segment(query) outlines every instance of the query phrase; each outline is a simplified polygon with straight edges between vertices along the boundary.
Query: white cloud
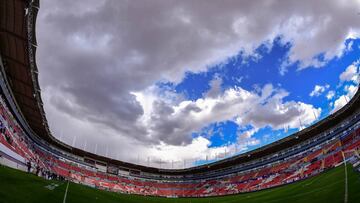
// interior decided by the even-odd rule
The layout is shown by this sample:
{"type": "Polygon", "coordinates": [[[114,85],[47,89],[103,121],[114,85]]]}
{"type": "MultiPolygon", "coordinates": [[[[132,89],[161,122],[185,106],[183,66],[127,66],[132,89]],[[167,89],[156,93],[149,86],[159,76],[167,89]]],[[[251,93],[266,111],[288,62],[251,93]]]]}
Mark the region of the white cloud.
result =
{"type": "Polygon", "coordinates": [[[344,72],[340,74],[339,79],[340,77],[340,81],[350,81],[357,82],[359,79],[359,62],[356,62],[348,66],[344,72]]]}
{"type": "Polygon", "coordinates": [[[358,86],[356,85],[357,86],[353,85],[346,85],[344,88],[347,93],[348,91],[348,94],[347,95],[351,98],[355,95],[358,89],[358,86]]]}
{"type": "Polygon", "coordinates": [[[331,112],[335,112],[340,109],[348,103],[349,99],[346,95],[341,95],[336,101],[335,99],[333,111],[331,112]]]}
{"type": "MultiPolygon", "coordinates": [[[[196,101],[184,100],[178,103],[172,103],[158,98],[154,100],[152,107],[148,109],[149,112],[145,111],[141,121],[149,121],[142,124],[149,127],[148,136],[154,139],[160,139],[167,143],[179,145],[190,142],[190,134],[194,132],[199,132],[203,127],[213,123],[232,120],[241,126],[252,125],[256,130],[268,126],[274,129],[280,129],[286,126],[293,128],[300,128],[300,119],[303,125],[307,125],[311,123],[315,120],[314,115],[315,113],[317,118],[321,112],[321,108],[316,108],[311,105],[300,102],[290,101],[284,102],[283,98],[289,94],[285,90],[275,88],[269,84],[263,87],[259,93],[248,91],[239,87],[231,88],[220,94],[215,97],[213,96],[197,99],[196,101]]],[[[151,100],[146,97],[153,98],[157,96],[152,94],[147,96],[148,93],[139,92],[135,94],[140,103],[151,100]]],[[[213,92],[210,88],[209,92],[213,92]]]]}
{"type": "Polygon", "coordinates": [[[353,48],[352,47],[354,43],[354,41],[351,41],[347,44],[346,51],[349,52],[353,51],[353,48]]]}
{"type": "Polygon", "coordinates": [[[312,97],[316,96],[319,96],[324,92],[330,87],[327,83],[326,85],[323,86],[317,85],[316,84],[313,90],[313,91],[308,95],[312,97]]]}
{"type": "Polygon", "coordinates": [[[351,83],[344,86],[344,90],[345,94],[341,95],[335,100],[333,104],[332,103],[333,108],[332,112],[335,112],[345,106],[347,102],[349,102],[354,95],[355,95],[358,89],[359,81],[359,74],[360,72],[359,67],[360,61],[356,61],[350,65],[346,68],[344,72],[341,73],[339,77],[340,81],[340,86],[344,82],[349,82],[351,83]]]}
{"type": "Polygon", "coordinates": [[[217,76],[215,76],[213,80],[211,80],[209,84],[210,86],[210,90],[206,93],[205,97],[216,97],[221,94],[222,91],[221,86],[222,82],[223,82],[221,78],[217,76]]]}
{"type": "Polygon", "coordinates": [[[348,85],[344,87],[345,94],[340,96],[339,98],[334,101],[334,107],[332,111],[333,112],[335,112],[340,109],[347,104],[356,93],[358,89],[358,86],[352,85],[348,85]]]}
{"type": "Polygon", "coordinates": [[[257,133],[259,129],[257,128],[253,128],[244,132],[238,132],[237,135],[237,148],[241,151],[249,150],[248,149],[248,147],[253,146],[259,145],[260,144],[260,140],[253,137],[252,136],[256,133],[257,133]]]}
{"type": "Polygon", "coordinates": [[[329,101],[330,100],[335,96],[335,91],[330,90],[327,94],[326,97],[329,101]]]}
{"type": "MultiPolygon", "coordinates": [[[[210,149],[211,142],[207,139],[201,136],[200,136],[193,139],[189,145],[182,146],[178,146],[168,145],[163,143],[155,147],[151,147],[150,149],[146,149],[146,154],[151,161],[151,165],[158,167],[160,166],[160,159],[162,163],[162,167],[167,168],[183,168],[185,163],[185,167],[189,167],[194,165],[196,161],[213,161],[225,158],[248,150],[250,146],[255,146],[260,144],[260,140],[250,137],[239,140],[239,142],[217,147],[211,147],[210,149]]],[[[143,159],[144,161],[148,159],[143,159]]]]}

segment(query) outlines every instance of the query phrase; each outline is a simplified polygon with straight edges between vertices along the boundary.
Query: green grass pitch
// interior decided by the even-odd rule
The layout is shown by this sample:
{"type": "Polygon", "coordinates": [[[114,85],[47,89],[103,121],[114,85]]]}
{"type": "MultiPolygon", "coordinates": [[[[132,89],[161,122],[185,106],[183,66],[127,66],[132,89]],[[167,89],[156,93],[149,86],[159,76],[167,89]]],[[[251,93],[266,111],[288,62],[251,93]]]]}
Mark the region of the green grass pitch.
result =
{"type": "MultiPolygon", "coordinates": [[[[102,191],[77,184],[71,183],[69,184],[66,203],[90,203],[94,202],[109,203],[144,203],[148,202],[155,203],[222,203],[226,202],[253,203],[337,203],[344,202],[345,186],[345,169],[343,165],[315,177],[296,183],[284,186],[251,193],[221,197],[207,198],[162,198],[120,194],[111,192],[102,191]]],[[[6,167],[0,166],[0,203],[63,203],[67,182],[49,181],[12,169],[6,167]]],[[[348,168],[348,203],[360,203],[360,178],[359,174],[355,173],[349,165],[348,168]]]]}

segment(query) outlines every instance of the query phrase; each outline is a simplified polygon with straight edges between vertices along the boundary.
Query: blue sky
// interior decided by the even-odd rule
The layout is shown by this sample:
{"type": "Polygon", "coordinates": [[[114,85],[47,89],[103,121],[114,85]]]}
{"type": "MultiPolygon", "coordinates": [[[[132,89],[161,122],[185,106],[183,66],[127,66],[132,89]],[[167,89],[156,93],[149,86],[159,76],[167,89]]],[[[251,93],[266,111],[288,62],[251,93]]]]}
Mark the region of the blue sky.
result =
{"type": "MultiPolygon", "coordinates": [[[[346,68],[355,63],[360,59],[360,40],[350,39],[343,44],[348,48],[340,57],[333,58],[320,68],[309,67],[305,69],[301,69],[298,63],[291,65],[285,74],[281,74],[279,70],[282,63],[290,49],[290,44],[283,44],[277,39],[271,48],[262,45],[255,51],[260,57],[253,59],[246,58],[240,53],[236,56],[229,59],[223,64],[212,66],[205,72],[195,73],[187,72],[184,79],[179,84],[167,83],[161,83],[157,85],[161,88],[165,87],[174,89],[176,93],[184,95],[185,99],[195,101],[203,97],[211,88],[210,82],[215,78],[220,78],[222,82],[221,87],[221,91],[238,86],[248,90],[252,90],[270,83],[280,88],[286,89],[290,93],[283,101],[291,101],[289,100],[301,101],[322,109],[321,115],[316,116],[316,122],[328,116],[334,108],[334,102],[342,95],[347,94],[344,88],[348,85],[355,85],[358,83],[351,81],[340,81],[340,74],[344,72],[346,68]],[[316,85],[324,86],[325,90],[316,96],[310,96],[316,85]],[[326,96],[330,91],[334,91],[336,95],[329,99],[326,96]]],[[[242,127],[230,120],[225,120],[227,121],[212,123],[199,132],[194,132],[193,137],[202,136],[209,138],[211,142],[210,148],[225,146],[236,143],[238,133],[252,128],[249,126],[242,127]]],[[[297,132],[300,128],[275,130],[268,126],[261,129],[252,136],[261,141],[257,144],[248,146],[247,149],[237,152],[238,154],[261,147],[297,132]]],[[[207,163],[207,161],[200,160],[195,163],[200,164],[207,163]]],[[[230,153],[228,156],[235,155],[230,153]]],[[[215,161],[210,159],[208,162],[215,161]]]]}

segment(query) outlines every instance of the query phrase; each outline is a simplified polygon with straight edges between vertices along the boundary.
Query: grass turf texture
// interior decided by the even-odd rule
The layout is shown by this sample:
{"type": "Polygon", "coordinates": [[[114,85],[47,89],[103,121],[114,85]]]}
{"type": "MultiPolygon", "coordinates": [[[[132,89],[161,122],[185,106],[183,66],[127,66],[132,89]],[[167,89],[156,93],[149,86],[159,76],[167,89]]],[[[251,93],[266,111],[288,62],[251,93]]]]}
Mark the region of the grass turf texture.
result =
{"type": "MultiPolygon", "coordinates": [[[[146,202],[159,203],[222,203],[226,202],[257,203],[286,203],[290,202],[295,203],[331,203],[344,202],[345,184],[345,176],[344,165],[336,168],[315,177],[296,183],[271,189],[256,192],[230,196],[207,198],[177,198],[173,199],[169,198],[147,197],[142,196],[121,194],[103,191],[72,183],[69,184],[68,192],[66,202],[69,203],[90,203],[94,202],[109,203],[113,202],[122,203],[142,203],[146,202]]],[[[49,181],[12,169],[6,167],[0,166],[0,203],[45,203],[50,202],[55,203],[57,202],[62,203],[64,197],[66,186],[66,182],[49,181]],[[52,184],[60,185],[52,190],[45,187],[52,184]]],[[[351,166],[348,166],[348,193],[349,203],[355,203],[360,202],[360,176],[352,170],[351,166]]]]}

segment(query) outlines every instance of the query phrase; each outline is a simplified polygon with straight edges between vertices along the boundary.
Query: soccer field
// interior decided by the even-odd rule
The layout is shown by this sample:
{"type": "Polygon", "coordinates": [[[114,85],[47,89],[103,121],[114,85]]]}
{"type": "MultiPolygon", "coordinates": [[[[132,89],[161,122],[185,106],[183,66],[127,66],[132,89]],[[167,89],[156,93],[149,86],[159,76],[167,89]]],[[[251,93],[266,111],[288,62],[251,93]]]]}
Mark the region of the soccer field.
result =
{"type": "MultiPolygon", "coordinates": [[[[120,194],[111,192],[102,191],[77,184],[71,183],[68,185],[68,189],[65,202],[70,203],[90,203],[94,202],[109,203],[111,202],[138,203],[150,202],[155,203],[219,203],[227,202],[258,203],[262,202],[271,203],[288,203],[292,202],[305,203],[331,203],[344,202],[345,190],[345,169],[343,165],[318,176],[296,183],[276,188],[256,192],[230,196],[210,198],[162,198],[120,194]]],[[[12,169],[6,167],[0,166],[0,203],[46,203],[50,202],[55,203],[57,202],[62,203],[66,192],[67,182],[50,181],[12,169]]],[[[355,203],[360,202],[360,178],[359,174],[355,173],[349,165],[347,169],[348,175],[348,203],[355,203]]]]}

